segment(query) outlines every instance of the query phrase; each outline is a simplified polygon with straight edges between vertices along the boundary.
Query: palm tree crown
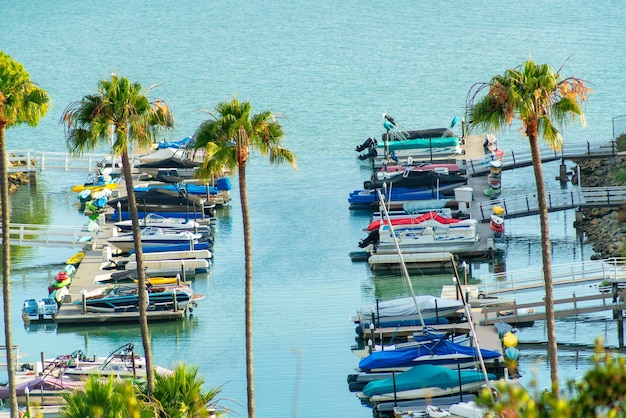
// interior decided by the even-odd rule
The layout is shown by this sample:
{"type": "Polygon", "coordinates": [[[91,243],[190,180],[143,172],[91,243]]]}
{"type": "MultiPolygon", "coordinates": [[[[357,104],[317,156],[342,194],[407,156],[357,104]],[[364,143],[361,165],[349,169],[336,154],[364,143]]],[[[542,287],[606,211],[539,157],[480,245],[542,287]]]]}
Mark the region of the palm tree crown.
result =
{"type": "Polygon", "coordinates": [[[199,172],[199,176],[206,177],[220,173],[224,167],[234,171],[247,161],[251,149],[257,150],[263,155],[269,155],[270,163],[277,164],[288,162],[295,168],[295,155],[290,151],[280,146],[282,142],[284,133],[283,128],[272,113],[267,111],[252,115],[252,108],[250,102],[239,102],[236,98],[231,101],[219,103],[216,108],[216,114],[210,113],[211,118],[202,123],[194,135],[194,148],[206,150],[206,157],[199,172]]]}
{"type": "Polygon", "coordinates": [[[66,126],[66,136],[68,148],[77,155],[96,148],[100,142],[109,143],[114,153],[120,154],[128,151],[129,147],[136,145],[142,148],[149,147],[157,136],[157,128],[171,128],[175,122],[170,108],[161,100],[150,101],[146,95],[151,89],[143,91],[140,83],[132,83],[127,79],[112,73],[110,80],[100,80],[97,93],[85,96],[82,100],[69,104],[63,114],[62,119],[66,126]]]}
{"type": "Polygon", "coordinates": [[[583,80],[573,77],[561,79],[559,72],[555,72],[549,64],[537,64],[532,61],[526,61],[521,68],[508,69],[501,75],[495,75],[489,83],[480,83],[473,85],[467,98],[470,111],[471,128],[502,131],[513,123],[514,119],[518,119],[522,124],[523,133],[530,137],[538,134],[554,149],[559,149],[562,145],[562,136],[556,125],[565,123],[578,116],[584,127],[585,121],[582,106],[591,91],[583,80]],[[481,100],[477,97],[486,91],[486,95],[481,100]]]}

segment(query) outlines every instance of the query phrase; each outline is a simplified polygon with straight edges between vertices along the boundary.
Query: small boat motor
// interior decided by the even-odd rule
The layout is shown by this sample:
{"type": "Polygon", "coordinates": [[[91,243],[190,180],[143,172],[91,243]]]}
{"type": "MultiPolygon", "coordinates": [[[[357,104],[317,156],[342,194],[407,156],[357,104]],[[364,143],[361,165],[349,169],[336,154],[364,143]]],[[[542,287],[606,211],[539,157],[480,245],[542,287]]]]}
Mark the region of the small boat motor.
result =
{"type": "Polygon", "coordinates": [[[369,137],[369,138],[365,140],[362,144],[358,145],[355,149],[355,151],[360,152],[366,149],[367,148],[375,147],[377,143],[376,139],[373,137],[369,137]]]}

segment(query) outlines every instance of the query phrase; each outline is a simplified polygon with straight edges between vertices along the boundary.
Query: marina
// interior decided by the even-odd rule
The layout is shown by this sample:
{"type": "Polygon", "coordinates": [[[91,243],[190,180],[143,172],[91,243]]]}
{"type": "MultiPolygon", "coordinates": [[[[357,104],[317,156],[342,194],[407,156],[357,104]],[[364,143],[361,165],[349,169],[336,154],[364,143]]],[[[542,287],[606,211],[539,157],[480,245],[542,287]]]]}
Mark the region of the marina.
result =
{"type": "MultiPolygon", "coordinates": [[[[349,387],[362,402],[369,403],[380,416],[391,413],[389,402],[417,402],[425,396],[449,397],[461,394],[470,396],[486,384],[481,371],[472,371],[481,364],[492,381],[511,372],[505,366],[509,357],[518,355],[518,351],[504,342],[501,327],[505,325],[528,326],[545,319],[541,297],[542,284],[540,271],[520,272],[508,271],[505,277],[480,277],[481,284],[450,289],[442,288],[441,297],[432,310],[422,304],[415,315],[385,316],[379,311],[391,301],[372,304],[370,318],[362,308],[353,320],[357,325],[357,339],[361,339],[363,347],[357,350],[363,357],[359,364],[360,375],[348,378],[349,387]],[[455,386],[452,375],[442,374],[439,389],[415,382],[414,374],[421,375],[420,367],[436,367],[428,372],[438,376],[438,367],[459,368],[459,379],[471,379],[455,386]],[[536,289],[540,291],[537,295],[520,299],[517,295],[536,289]],[[395,357],[403,358],[408,355],[417,356],[413,360],[405,359],[393,366],[395,357]],[[392,379],[394,391],[390,393],[385,379],[392,379]],[[385,351],[384,345],[395,341],[392,351],[385,351]],[[469,340],[469,347],[459,344],[464,338],[469,340]],[[462,312],[467,300],[469,311],[462,312]],[[421,342],[422,334],[431,336],[421,342]],[[433,338],[433,330],[442,335],[433,338]]],[[[513,214],[504,200],[490,200],[488,176],[467,176],[465,184],[455,189],[455,198],[443,201],[406,203],[402,206],[419,212],[403,215],[398,211],[391,217],[386,208],[374,216],[367,229],[381,235],[367,261],[372,269],[413,268],[436,268],[456,272],[458,257],[470,258],[491,256],[496,250],[496,242],[503,232],[485,221],[485,208],[489,207],[493,215],[501,204],[504,209],[498,215],[508,216],[513,214]],[[449,247],[442,246],[442,232],[455,235],[449,247]],[[433,230],[431,241],[420,244],[426,230],[433,230]]],[[[33,314],[26,300],[23,308],[25,321],[54,320],[58,328],[138,322],[136,283],[122,284],[124,270],[130,274],[136,267],[132,235],[117,229],[128,228],[128,221],[122,222],[105,209],[93,226],[80,228],[80,237],[74,227],[68,238],[52,239],[54,229],[48,226],[46,238],[36,237],[32,245],[83,245],[83,249],[69,274],[67,282],[54,291],[61,306],[47,318],[34,299],[33,314]],[[112,268],[119,272],[105,272],[112,268]]],[[[210,218],[195,221],[152,214],[144,222],[142,241],[145,252],[144,266],[153,274],[176,275],[173,284],[148,284],[148,322],[181,321],[190,315],[204,295],[194,294],[185,279],[210,271],[213,239],[204,250],[195,248],[203,234],[193,233],[203,229],[205,236],[211,233],[210,218]]],[[[621,312],[626,306],[622,300],[618,301],[618,284],[626,275],[618,265],[624,264],[619,260],[584,263],[579,267],[569,263],[563,275],[555,266],[554,286],[611,281],[615,286],[611,291],[594,294],[573,291],[572,297],[554,300],[556,318],[606,311],[621,312]]],[[[27,244],[25,225],[20,225],[18,237],[21,245],[27,244]]],[[[615,200],[615,193],[600,191],[594,195],[606,195],[615,200]]],[[[418,308],[417,299],[406,298],[407,308],[414,302],[418,308]]],[[[391,312],[407,309],[389,305],[391,312]]],[[[533,213],[528,204],[524,215],[529,216],[533,213]]],[[[124,187],[115,195],[124,197],[124,187]]],[[[500,165],[485,163],[493,167],[500,171],[500,165]]],[[[384,201],[379,190],[377,200],[384,201]]]]}
{"type": "MultiPolygon", "coordinates": [[[[535,1],[506,5],[505,14],[517,17],[502,24],[490,19],[495,5],[481,0],[445,9],[439,4],[304,3],[257,5],[242,8],[229,4],[124,3],[96,4],[84,11],[62,0],[49,9],[34,4],[6,5],[6,26],[0,35],[5,51],[23,63],[36,83],[50,92],[54,105],[37,127],[21,126],[6,131],[6,150],[33,150],[47,154],[35,180],[11,194],[12,224],[48,224],[81,229],[87,221],[72,185],[82,184],[99,159],[79,163],[84,169],[65,169],[66,147],[60,114],[68,104],[94,91],[98,79],[114,71],[146,86],[159,85],[152,93],[174,107],[178,129],[167,141],[190,136],[207,116],[200,111],[234,95],[251,102],[256,112],[269,109],[284,116],[285,146],[298,156],[298,170],[270,165],[258,154],[251,155],[247,173],[254,266],[254,349],[257,416],[344,417],[365,418],[383,411],[392,416],[394,404],[365,405],[347,388],[346,375],[353,374],[359,360],[349,348],[355,343],[355,324],[347,320],[358,307],[407,295],[406,284],[393,264],[353,261],[347,254],[358,249],[372,214],[349,210],[346,197],[372,175],[370,163],[358,159],[354,146],[383,131],[381,115],[385,111],[410,129],[446,126],[465,111],[468,88],[532,57],[564,70],[563,76],[575,75],[591,82],[595,91],[585,108],[587,127],[567,126],[563,131],[565,151],[589,149],[591,153],[609,150],[608,143],[620,134],[617,116],[624,95],[615,79],[624,52],[616,46],[624,34],[619,8],[584,3],[565,21],[561,13],[535,1]],[[399,32],[393,22],[411,21],[410,29],[399,32]],[[122,19],[106,19],[112,6],[122,19]],[[267,25],[270,16],[280,16],[280,25],[267,25]],[[405,66],[410,57],[420,57],[418,66],[405,66]],[[24,32],[25,22],[39,31],[24,32]],[[189,49],[210,42],[212,48],[189,49]],[[253,48],[263,44],[263,54],[253,48]]],[[[198,365],[207,388],[222,387],[220,398],[240,416],[246,416],[242,224],[237,181],[233,181],[232,203],[215,211],[215,235],[210,268],[191,279],[194,292],[206,295],[190,316],[150,323],[155,363],[169,367],[182,359],[198,365]]],[[[78,245],[15,245],[11,252],[11,313],[21,362],[35,361],[43,350],[50,357],[80,348],[99,357],[130,341],[140,348],[139,328],[131,322],[59,326],[52,321],[22,325],[21,306],[27,298],[42,299],[69,257],[84,246],[69,236],[55,240],[78,245]]],[[[500,197],[506,204],[502,236],[493,240],[496,256],[489,256],[492,207],[485,203],[484,216],[474,214],[486,257],[465,258],[468,286],[481,286],[480,277],[505,272],[516,273],[541,264],[538,217],[513,215],[514,203],[532,202],[533,176],[530,167],[503,168],[500,197]]],[[[557,319],[560,379],[580,378],[593,364],[593,339],[601,336],[606,347],[619,347],[617,324],[610,309],[557,319]],[[560,349],[569,343],[579,348],[575,351],[560,349]]],[[[573,227],[576,208],[555,210],[549,213],[553,266],[589,261],[595,250],[573,227]]],[[[549,381],[543,320],[538,319],[532,327],[518,327],[520,385],[546,387],[549,381]]],[[[418,294],[441,296],[444,286],[451,286],[452,266],[440,252],[428,272],[420,261],[411,266],[411,279],[418,294]]],[[[545,185],[551,195],[579,195],[579,186],[560,183],[560,155],[544,152],[545,185]]],[[[504,162],[529,160],[528,144],[515,127],[498,137],[498,148],[504,151],[504,162]]],[[[457,155],[453,161],[471,160],[482,178],[462,186],[474,189],[468,210],[475,210],[489,184],[490,169],[481,156],[457,155]]],[[[470,299],[480,334],[480,343],[489,349],[502,345],[492,327],[478,324],[483,317],[477,292],[470,299]]],[[[538,288],[494,295],[520,304],[541,302],[538,288]],[[533,293],[532,299],[521,300],[524,293],[533,293]]],[[[599,280],[561,286],[586,286],[599,297],[599,280]]],[[[397,404],[404,414],[425,410],[425,406],[397,404]]],[[[102,251],[88,254],[104,263],[102,251]]],[[[127,257],[110,257],[121,266],[127,257]]],[[[465,395],[454,402],[469,402],[473,397],[465,395]]],[[[572,299],[572,290],[556,299],[572,299]]]]}

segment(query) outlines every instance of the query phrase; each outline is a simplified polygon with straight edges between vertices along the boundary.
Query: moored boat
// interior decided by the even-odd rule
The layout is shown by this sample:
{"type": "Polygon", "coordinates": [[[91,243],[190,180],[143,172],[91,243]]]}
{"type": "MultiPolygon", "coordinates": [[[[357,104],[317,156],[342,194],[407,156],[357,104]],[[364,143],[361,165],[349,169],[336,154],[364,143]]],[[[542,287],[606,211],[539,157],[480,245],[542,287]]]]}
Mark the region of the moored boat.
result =
{"type": "Polygon", "coordinates": [[[477,223],[476,219],[457,219],[444,217],[434,212],[429,212],[418,217],[410,217],[391,219],[391,229],[388,221],[376,221],[370,224],[371,233],[358,244],[362,248],[369,249],[370,254],[397,254],[396,244],[403,253],[413,253],[448,252],[456,254],[475,251],[480,246],[480,237],[478,233],[477,223]]]}
{"type": "MultiPolygon", "coordinates": [[[[83,291],[84,301],[79,300],[73,303],[83,305],[88,312],[103,313],[132,312],[138,311],[139,305],[139,297],[137,285],[121,285],[111,285],[99,290],[88,292],[83,291]]],[[[148,310],[153,311],[176,310],[183,310],[189,308],[193,308],[198,300],[202,299],[203,295],[194,294],[191,288],[186,284],[176,285],[148,286],[148,310]]]]}
{"type": "Polygon", "coordinates": [[[135,167],[139,172],[144,173],[156,178],[160,169],[176,169],[176,175],[182,178],[194,178],[201,163],[187,158],[177,156],[173,156],[165,159],[135,165],[135,167]]]}
{"type": "MultiPolygon", "coordinates": [[[[181,231],[171,230],[167,231],[157,227],[146,227],[141,230],[141,242],[143,250],[148,252],[152,249],[182,248],[193,249],[203,235],[185,231],[181,231]]],[[[134,240],[132,232],[109,238],[108,242],[124,252],[134,251],[134,240]]]]}
{"type": "MultiPolygon", "coordinates": [[[[205,232],[209,233],[210,229],[208,225],[204,225],[192,219],[188,219],[175,217],[166,217],[152,213],[148,213],[144,217],[139,219],[140,225],[143,227],[157,227],[163,229],[182,230],[186,230],[194,232],[205,232]]],[[[129,220],[115,222],[115,226],[121,230],[127,232],[132,230],[132,220],[129,220]]]]}
{"type": "Polygon", "coordinates": [[[53,320],[58,312],[58,307],[55,299],[51,297],[47,297],[40,300],[34,299],[25,299],[22,310],[22,316],[25,323],[36,321],[49,320],[53,320]]]}
{"type": "MultiPolygon", "coordinates": [[[[432,398],[466,392],[476,392],[485,384],[484,375],[480,370],[452,370],[441,366],[425,365],[420,365],[387,379],[373,381],[367,384],[362,392],[357,393],[357,397],[374,403],[395,400],[419,399],[428,397],[432,398]]],[[[488,379],[495,379],[495,375],[488,375],[488,379]]]]}
{"type": "MultiPolygon", "coordinates": [[[[405,371],[414,366],[424,364],[443,366],[450,368],[465,368],[474,367],[479,364],[479,356],[476,348],[458,344],[442,339],[436,341],[428,342],[416,347],[389,351],[374,351],[359,362],[359,370],[367,372],[405,371]]],[[[484,361],[493,362],[501,358],[501,353],[496,351],[481,349],[480,353],[484,361]]]]}
{"type": "MultiPolygon", "coordinates": [[[[83,380],[90,376],[125,378],[137,378],[146,376],[146,367],[145,358],[138,355],[134,352],[134,344],[128,343],[115,350],[105,357],[87,357],[80,349],[70,355],[60,356],[52,361],[57,363],[63,366],[63,375],[73,380],[83,380]]],[[[154,367],[158,374],[165,374],[172,372],[168,369],[158,366],[154,367]]]]}
{"type": "Polygon", "coordinates": [[[429,295],[417,295],[414,297],[405,297],[372,303],[359,308],[356,315],[351,317],[352,322],[358,323],[363,327],[368,327],[371,323],[378,327],[393,327],[407,325],[420,325],[422,320],[445,318],[456,313],[458,310],[463,308],[462,302],[457,300],[441,298],[429,295]]]}
{"type": "MultiPolygon", "coordinates": [[[[145,216],[149,213],[154,213],[166,217],[175,217],[191,219],[199,219],[208,218],[214,215],[215,209],[215,204],[206,201],[200,197],[170,190],[156,188],[141,192],[135,192],[138,211],[145,216]]],[[[128,209],[128,200],[127,196],[109,200],[106,204],[117,211],[110,218],[117,221],[126,219],[130,219],[128,209]]]]}

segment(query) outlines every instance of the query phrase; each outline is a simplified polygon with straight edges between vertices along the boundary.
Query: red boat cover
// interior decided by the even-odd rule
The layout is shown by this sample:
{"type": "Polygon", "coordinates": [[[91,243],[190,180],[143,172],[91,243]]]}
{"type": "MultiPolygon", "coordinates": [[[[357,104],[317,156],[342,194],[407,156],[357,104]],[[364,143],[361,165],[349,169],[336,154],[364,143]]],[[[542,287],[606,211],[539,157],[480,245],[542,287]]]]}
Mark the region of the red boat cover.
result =
{"type": "MultiPolygon", "coordinates": [[[[436,221],[441,224],[452,224],[457,223],[463,221],[455,218],[444,217],[433,211],[430,211],[418,217],[408,217],[394,218],[390,221],[392,225],[408,225],[419,224],[424,221],[432,219],[436,221]]],[[[367,229],[369,231],[377,230],[381,225],[386,225],[389,223],[386,221],[377,220],[370,223],[367,229]]]]}

